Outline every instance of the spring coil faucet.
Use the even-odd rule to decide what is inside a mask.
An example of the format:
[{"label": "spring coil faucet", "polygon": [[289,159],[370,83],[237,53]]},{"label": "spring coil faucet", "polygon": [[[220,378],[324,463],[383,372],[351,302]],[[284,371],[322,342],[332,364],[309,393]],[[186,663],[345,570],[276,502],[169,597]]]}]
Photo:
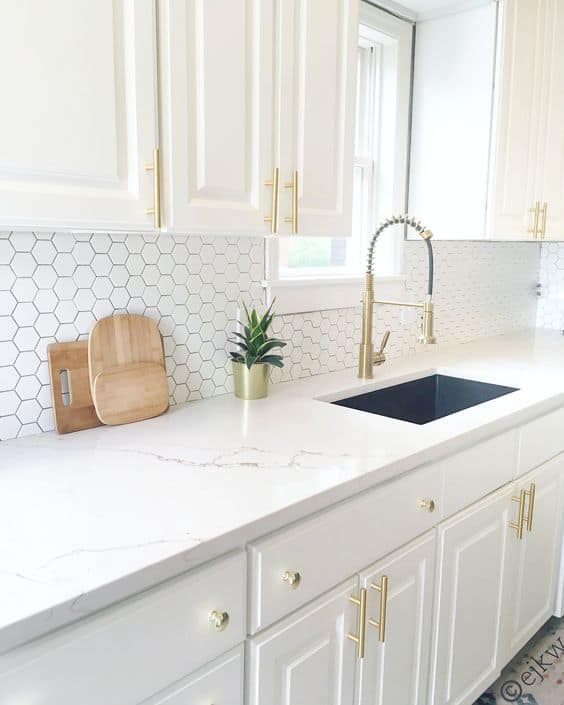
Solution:
[{"label": "spring coil faucet", "polygon": [[[364,379],[373,379],[373,365],[383,363],[385,359],[383,351],[390,333],[385,334],[385,341],[378,352],[374,353],[372,336],[373,320],[373,304],[380,304],[416,308],[421,308],[423,312],[423,317],[421,333],[418,337],[418,342],[424,344],[433,344],[437,342],[433,332],[433,305],[432,301],[434,270],[434,261],[431,240],[433,233],[414,218],[406,214],[391,217],[383,221],[372,236],[369,245],[363,295],[362,332],[359,354],[359,360],[358,377]],[[404,224],[413,228],[426,244],[428,256],[428,279],[427,294],[423,303],[414,303],[379,300],[374,300],[373,263],[375,245],[382,232],[391,226],[398,224]]]}]

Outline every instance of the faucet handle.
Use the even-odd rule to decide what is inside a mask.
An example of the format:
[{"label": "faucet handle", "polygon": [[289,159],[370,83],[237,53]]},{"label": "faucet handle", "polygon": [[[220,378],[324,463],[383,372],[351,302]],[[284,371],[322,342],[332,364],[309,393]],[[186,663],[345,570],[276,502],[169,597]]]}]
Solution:
[{"label": "faucet handle", "polygon": [[378,352],[374,353],[373,360],[373,365],[379,365],[384,363],[386,359],[384,352],[390,336],[390,330],[386,330],[381,341],[380,346]]}]

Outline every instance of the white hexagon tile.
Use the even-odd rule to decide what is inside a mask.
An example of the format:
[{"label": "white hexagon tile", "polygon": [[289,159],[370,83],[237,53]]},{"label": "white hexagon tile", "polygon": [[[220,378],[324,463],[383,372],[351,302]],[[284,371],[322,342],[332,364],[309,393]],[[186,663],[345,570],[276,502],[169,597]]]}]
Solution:
[{"label": "white hexagon tile", "polygon": [[[226,349],[239,301],[258,302],[262,301],[263,245],[261,238],[206,238],[191,236],[121,234],[11,233],[0,233],[0,440],[53,429],[46,351],[49,342],[75,340],[87,335],[96,319],[124,310],[154,317],[163,333],[171,404],[227,393],[231,388],[231,375]],[[444,342],[461,341],[535,324],[536,308],[534,289],[538,276],[539,248],[525,243],[436,243],[436,273],[437,332]],[[285,369],[274,371],[273,381],[293,379],[354,365],[360,329],[359,309],[344,309],[278,317],[274,329],[287,341]],[[417,331],[416,316],[384,308],[376,312],[375,328],[377,336],[387,328],[393,330],[388,352],[393,358],[414,351]],[[405,266],[408,290],[419,297],[426,275],[426,253],[419,242],[405,244]]]},{"label": "white hexagon tile", "polygon": [[541,251],[540,272],[540,283],[537,322],[537,326],[551,329],[564,330],[564,243],[543,243]]}]

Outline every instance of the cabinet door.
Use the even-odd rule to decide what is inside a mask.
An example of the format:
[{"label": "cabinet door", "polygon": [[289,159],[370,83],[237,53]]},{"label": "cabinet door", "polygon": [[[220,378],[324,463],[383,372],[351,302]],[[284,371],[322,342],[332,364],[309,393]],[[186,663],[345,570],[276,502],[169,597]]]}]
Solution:
[{"label": "cabinet door", "polygon": [[450,705],[472,703],[498,675],[501,665],[499,636],[503,594],[504,572],[511,490],[507,488],[499,491],[438,526],[438,572],[437,577],[431,699],[433,705]]},{"label": "cabinet door", "polygon": [[[358,0],[278,0],[277,42],[278,46],[276,113],[276,151],[279,155],[282,185],[290,183],[294,172],[298,174],[298,232],[302,235],[349,236],[352,230],[352,197],[357,50],[358,40]],[[292,189],[282,189],[280,205],[280,232],[291,233],[291,223],[284,222],[292,213]]]},{"label": "cabinet door", "polygon": [[[360,675],[357,699],[358,705],[387,705],[394,702],[403,705],[427,705],[429,660],[431,641],[431,629],[435,559],[435,532],[397,552],[361,574],[361,585],[368,590],[367,607],[367,617],[379,622],[382,608],[386,606],[384,641],[380,641],[379,631],[372,624],[367,624],[366,655],[359,668]],[[387,578],[387,596],[370,586],[381,586],[383,578]]]},{"label": "cabinet door", "polygon": [[291,617],[260,634],[249,642],[249,676],[248,699],[249,705],[351,705],[354,695],[354,685],[357,645],[346,637],[348,633],[358,634],[358,607],[351,603],[349,596],[358,594],[358,580],[350,581],[304,608]]},{"label": "cabinet door", "polygon": [[0,0],[0,14],[4,28],[0,45],[1,86],[6,103],[0,114],[0,226],[149,230],[153,228],[153,217],[146,212],[153,204],[153,178],[144,168],[146,162],[151,162],[156,144],[155,71],[156,66],[154,0],[23,0],[19,2]]},{"label": "cabinet door", "polygon": [[494,139],[493,165],[489,216],[489,237],[529,240],[532,236],[529,230],[533,224],[533,215],[530,211],[536,199],[542,198],[538,193],[537,172],[539,153],[539,140],[546,0],[505,0],[501,16],[497,98],[497,112]]},{"label": "cabinet door", "polygon": [[160,61],[163,156],[163,180],[165,216],[167,224],[179,231],[238,233],[250,234],[269,232],[264,217],[271,213],[272,188],[263,183],[271,177],[275,165],[272,158],[272,64],[273,0],[162,0],[160,19]]},{"label": "cabinet door", "polygon": [[143,705],[212,705],[243,705],[243,646],[207,665],[187,678],[180,681],[170,688],[143,702]]},{"label": "cabinet door", "polygon": [[505,639],[508,660],[516,653],[553,614],[554,606],[555,573],[557,569],[557,550],[559,546],[562,509],[559,496],[559,476],[564,470],[564,456],[560,456],[522,478],[513,487],[514,496],[519,496],[521,490],[530,491],[534,484],[534,504],[530,495],[526,495],[525,510],[525,519],[532,515],[532,523],[529,531],[526,520],[522,540],[513,530],[508,546],[508,564],[509,568],[504,611]]},{"label": "cabinet door", "polygon": [[543,90],[542,104],[544,111],[541,132],[542,140],[541,167],[541,183],[538,196],[547,207],[545,239],[564,239],[564,128],[564,80],[561,67],[564,66],[564,46],[562,39],[564,32],[564,6],[561,0],[547,0],[547,21],[545,39],[545,66],[542,84]]}]

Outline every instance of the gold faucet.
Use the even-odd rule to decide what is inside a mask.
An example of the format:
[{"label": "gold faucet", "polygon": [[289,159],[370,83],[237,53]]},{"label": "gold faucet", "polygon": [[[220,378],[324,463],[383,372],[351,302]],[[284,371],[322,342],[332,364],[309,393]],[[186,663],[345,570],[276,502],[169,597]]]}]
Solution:
[{"label": "gold faucet", "polygon": [[[423,309],[422,329],[417,342],[424,344],[433,344],[437,342],[433,332],[433,304],[432,300],[434,264],[432,247],[431,242],[432,232],[418,221],[408,215],[399,215],[385,220],[380,225],[372,237],[369,245],[367,265],[363,294],[362,329],[362,335],[359,352],[359,358],[358,377],[364,379],[373,379],[373,366],[384,362],[383,350],[390,333],[385,334],[380,350],[375,354],[372,337],[373,317],[373,304],[379,304]],[[396,224],[405,224],[415,229],[427,246],[429,268],[428,287],[425,301],[421,303],[415,303],[381,300],[374,299],[373,268],[373,258],[376,241],[385,229]]]}]

